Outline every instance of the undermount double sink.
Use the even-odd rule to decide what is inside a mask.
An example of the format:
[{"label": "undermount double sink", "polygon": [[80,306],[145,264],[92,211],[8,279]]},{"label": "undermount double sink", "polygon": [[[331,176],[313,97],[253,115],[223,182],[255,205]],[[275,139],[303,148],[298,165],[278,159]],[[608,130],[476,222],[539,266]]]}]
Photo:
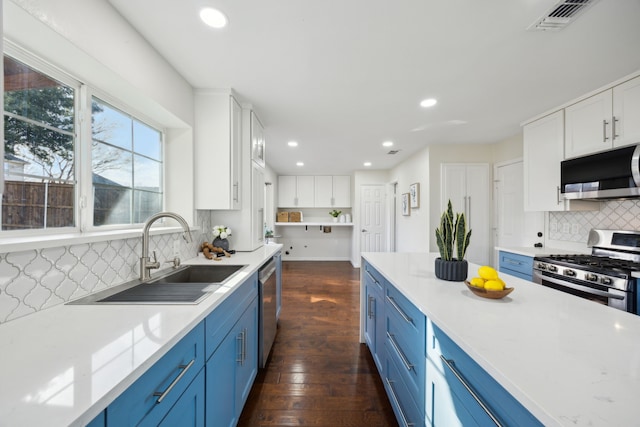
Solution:
[{"label": "undermount double sink", "polygon": [[227,281],[247,265],[224,265],[214,266],[190,265],[184,266],[156,278],[143,282],[138,279],[113,288],[108,289],[68,303],[72,305],[102,304],[196,304],[218,289]]}]

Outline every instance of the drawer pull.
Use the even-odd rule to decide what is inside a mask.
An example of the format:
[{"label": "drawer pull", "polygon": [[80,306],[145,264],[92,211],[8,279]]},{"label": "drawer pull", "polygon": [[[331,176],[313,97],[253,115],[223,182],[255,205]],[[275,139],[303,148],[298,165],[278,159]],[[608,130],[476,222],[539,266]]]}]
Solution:
[{"label": "drawer pull", "polygon": [[373,301],[374,303],[375,298],[369,295],[368,298],[368,316],[371,320],[374,316],[372,306]]},{"label": "drawer pull", "polygon": [[409,323],[413,324],[413,322],[412,318],[407,315],[397,304],[394,299],[394,298],[387,295],[386,298],[389,303],[394,307],[407,323]]},{"label": "drawer pull", "polygon": [[443,362],[451,371],[458,380],[471,395],[476,402],[477,402],[487,415],[494,422],[496,426],[501,427],[503,426],[498,419],[491,411],[489,408],[466,381],[462,375],[462,374],[458,372],[454,361],[446,359],[443,355],[440,355],[440,358]]},{"label": "drawer pull", "polygon": [[164,399],[171,391],[174,387],[181,379],[191,367],[194,363],[196,359],[192,359],[187,365],[180,365],[177,367],[183,371],[172,381],[165,391],[161,392],[154,392],[153,395],[159,398],[156,401],[157,404],[161,403]]},{"label": "drawer pull", "polygon": [[388,332],[387,331],[387,336],[390,342],[398,354],[399,354],[402,361],[405,366],[406,369],[410,371],[413,369],[414,365],[410,363],[398,345],[395,341],[394,336]]},{"label": "drawer pull", "polygon": [[387,377],[385,379],[389,387],[391,394],[391,396],[395,404],[399,411],[404,426],[414,426],[415,424],[416,423],[411,423],[407,421],[406,417],[394,390],[393,385],[393,381],[392,381]]},{"label": "drawer pull", "polygon": [[376,285],[380,286],[380,284],[372,274],[367,270],[365,270],[367,274]]},{"label": "drawer pull", "polygon": [[512,265],[516,265],[519,266],[524,264],[521,262],[516,261],[509,259],[505,259],[505,261]]}]

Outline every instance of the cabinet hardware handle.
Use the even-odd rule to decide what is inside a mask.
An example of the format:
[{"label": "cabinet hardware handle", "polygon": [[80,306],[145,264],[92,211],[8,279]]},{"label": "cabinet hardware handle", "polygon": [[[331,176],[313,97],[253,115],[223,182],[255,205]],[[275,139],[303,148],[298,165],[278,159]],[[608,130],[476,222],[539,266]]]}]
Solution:
[{"label": "cabinet hardware handle", "polygon": [[488,407],[467,382],[462,375],[455,366],[455,361],[446,359],[443,355],[440,355],[440,358],[443,362],[451,371],[458,380],[471,395],[484,411],[498,427],[502,427],[502,425],[498,419],[491,411]]},{"label": "cabinet hardware handle", "polygon": [[243,352],[244,342],[243,344],[244,338],[244,330],[237,335],[236,340],[239,344],[238,349],[238,355],[235,361],[241,365],[243,364]]},{"label": "cabinet hardware handle", "polygon": [[367,270],[366,271],[367,275],[374,281],[376,285],[380,286],[380,284],[371,273]]},{"label": "cabinet hardware handle", "polygon": [[406,314],[405,314],[403,310],[398,306],[393,297],[391,297],[387,295],[386,298],[389,303],[394,307],[407,323],[409,323],[413,324],[413,319]]},{"label": "cabinet hardware handle", "polygon": [[239,183],[237,182],[233,185],[234,189],[234,201],[237,202],[238,202],[239,198]]},{"label": "cabinet hardware handle", "polygon": [[505,259],[506,262],[512,265],[519,265],[517,266],[524,264],[521,262],[516,261],[509,259]]},{"label": "cabinet hardware handle", "polygon": [[391,392],[391,395],[393,399],[396,406],[399,410],[404,426],[414,426],[415,424],[416,423],[411,423],[407,420],[403,410],[398,399],[396,395],[396,393],[393,387],[393,382],[395,381],[391,381],[387,376],[385,379],[388,385]]},{"label": "cabinet hardware handle", "polygon": [[368,309],[367,307],[368,316],[370,319],[373,318],[372,309],[372,302],[374,299],[374,297],[370,296],[368,296]]},{"label": "cabinet hardware handle", "polygon": [[157,404],[160,404],[164,399],[171,391],[174,387],[182,378],[195,362],[195,359],[193,359],[186,365],[179,365],[178,368],[182,370],[178,376],[172,381],[165,391],[161,392],[154,392],[152,395],[159,398],[156,401]]},{"label": "cabinet hardware handle", "polygon": [[606,129],[608,124],[607,120],[603,120],[603,142],[607,142],[608,138]]},{"label": "cabinet hardware handle", "polygon": [[414,367],[414,365],[410,363],[398,345],[395,341],[394,336],[388,332],[387,331],[387,336],[390,342],[396,351],[400,356],[402,360],[403,363],[408,371],[411,371]]},{"label": "cabinet hardware handle", "polygon": [[618,136],[620,135],[616,134],[616,123],[620,120],[614,116],[613,115],[612,126],[612,137],[615,141],[615,139],[620,137]]},{"label": "cabinet hardware handle", "polygon": [[560,188],[561,187],[557,186],[557,203],[558,205],[561,204],[560,194],[561,194]]},{"label": "cabinet hardware handle", "polygon": [[243,366],[246,360],[247,350],[246,352],[247,344],[247,328],[244,328],[242,333],[243,335],[243,342],[242,361]]}]

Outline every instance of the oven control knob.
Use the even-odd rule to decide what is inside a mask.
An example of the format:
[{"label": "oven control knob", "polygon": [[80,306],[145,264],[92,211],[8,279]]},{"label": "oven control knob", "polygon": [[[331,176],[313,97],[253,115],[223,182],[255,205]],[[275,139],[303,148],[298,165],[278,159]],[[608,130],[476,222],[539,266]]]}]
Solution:
[{"label": "oven control knob", "polygon": [[547,271],[553,272],[557,272],[557,267],[553,265],[549,265],[547,269],[549,270]]},{"label": "oven control knob", "polygon": [[596,282],[598,281],[598,277],[596,274],[592,273],[588,273],[585,275],[585,279],[589,281]]},{"label": "oven control knob", "polygon": [[608,277],[604,277],[601,279],[601,283],[605,285],[611,285],[612,283],[612,279]]},{"label": "oven control knob", "polygon": [[546,264],[542,263],[537,263],[537,268],[540,270],[546,270]]},{"label": "oven control knob", "polygon": [[575,271],[570,269],[567,269],[562,273],[566,276],[574,277],[576,276],[576,272]]}]

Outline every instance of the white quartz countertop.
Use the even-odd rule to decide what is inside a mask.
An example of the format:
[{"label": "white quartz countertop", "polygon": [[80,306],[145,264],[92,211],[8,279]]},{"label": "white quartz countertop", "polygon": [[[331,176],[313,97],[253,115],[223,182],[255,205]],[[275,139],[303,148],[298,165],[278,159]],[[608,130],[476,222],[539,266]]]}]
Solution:
[{"label": "white quartz countertop", "polygon": [[220,261],[209,260],[201,256],[188,260],[183,264],[208,264],[213,265],[248,264],[213,294],[196,305],[61,305],[0,325],[0,427],[86,425],[225,299],[249,276],[281,249],[282,245],[270,243],[252,252],[239,252]]},{"label": "white quartz countertop", "polygon": [[[532,283],[506,274],[499,274],[514,291],[502,300],[483,299],[471,293],[462,282],[448,282],[437,279],[432,271],[436,254],[414,253],[364,253],[363,257],[406,296],[484,369],[546,426],[625,426],[640,425],[638,398],[640,394],[640,317]],[[469,263],[469,277],[474,276],[478,266]]]},{"label": "white quartz countertop", "polygon": [[494,249],[501,251],[509,252],[521,255],[534,257],[537,256],[562,255],[581,254],[590,254],[591,252],[590,248],[585,247],[584,251],[574,250],[562,249],[547,247],[535,248],[537,247],[505,247],[499,246]]}]

